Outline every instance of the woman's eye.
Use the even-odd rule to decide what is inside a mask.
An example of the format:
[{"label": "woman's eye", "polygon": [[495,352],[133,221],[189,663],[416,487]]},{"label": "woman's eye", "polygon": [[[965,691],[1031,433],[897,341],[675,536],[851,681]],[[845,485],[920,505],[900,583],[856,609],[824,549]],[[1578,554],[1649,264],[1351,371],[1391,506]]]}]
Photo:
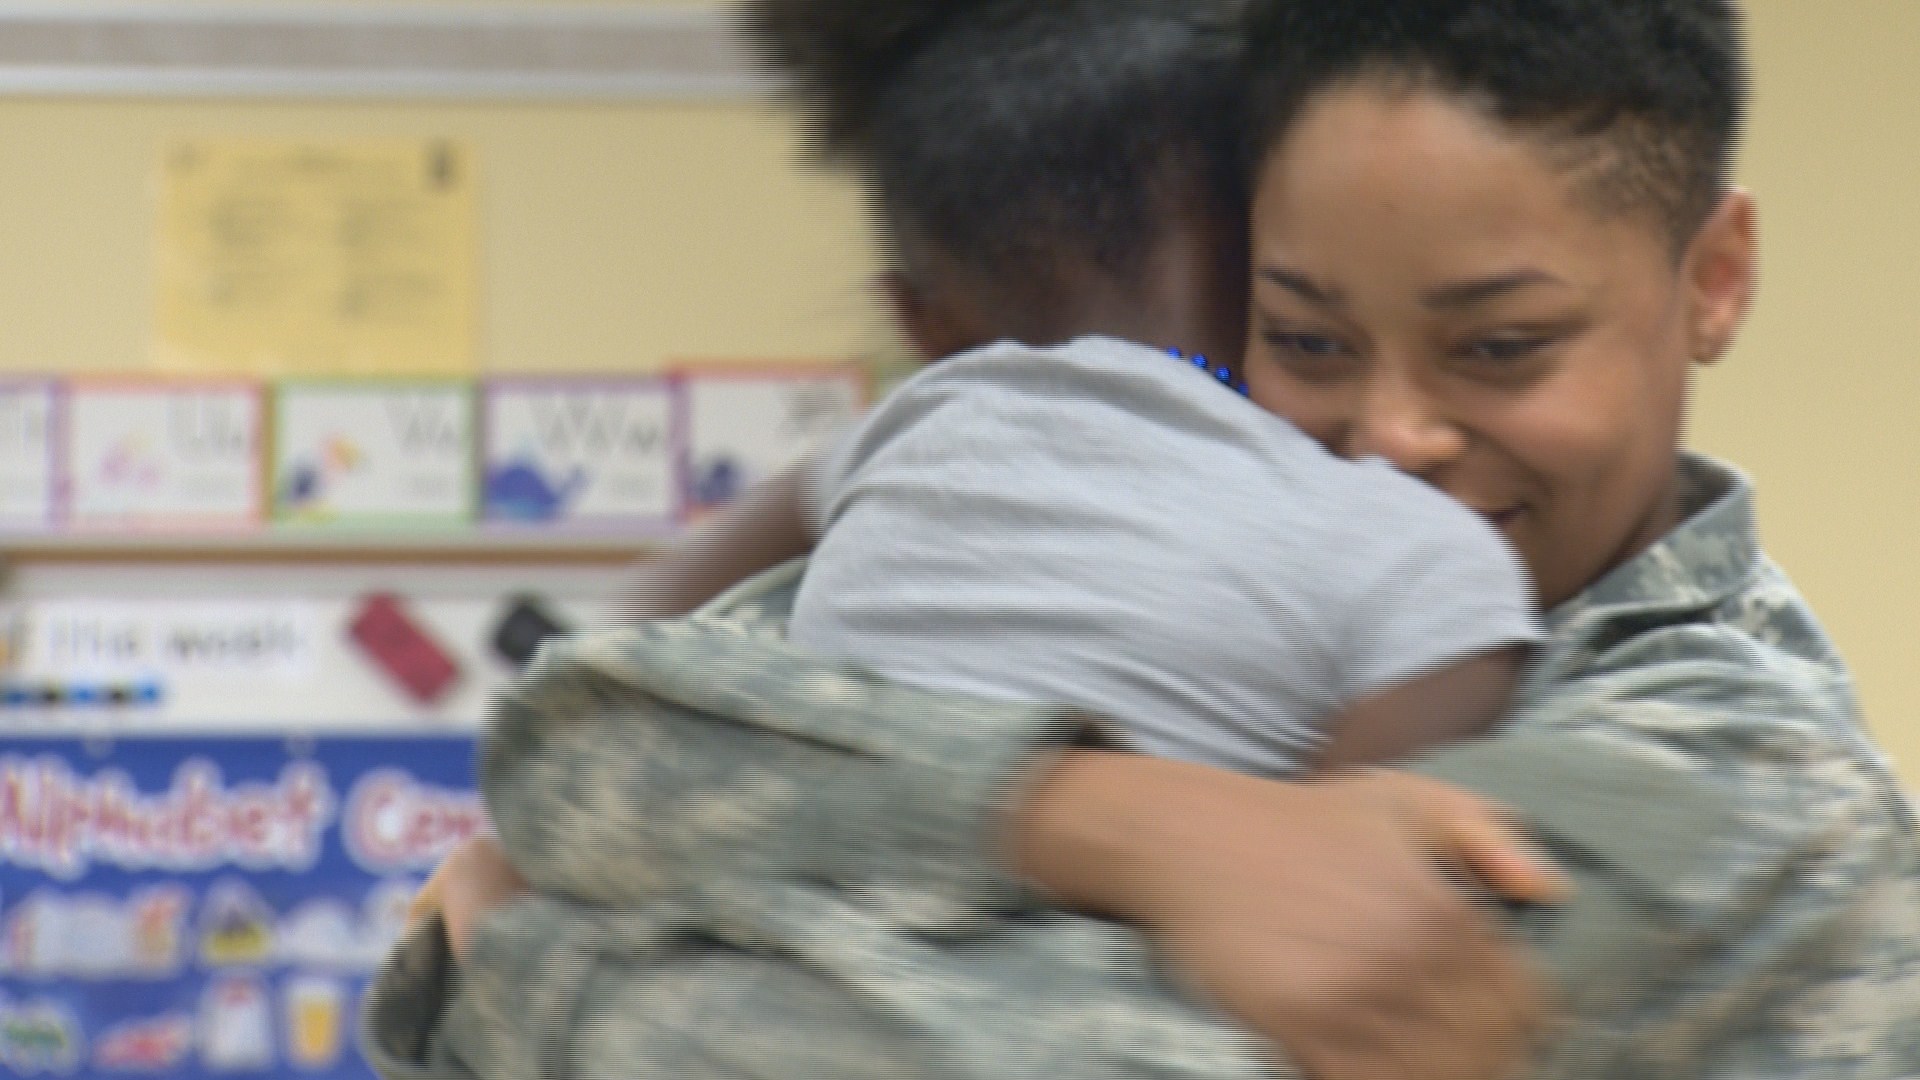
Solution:
[{"label": "woman's eye", "polygon": [[1344,344],[1333,338],[1314,334],[1283,332],[1270,332],[1265,335],[1266,343],[1276,351],[1313,360],[1331,359],[1347,355],[1348,351]]},{"label": "woman's eye", "polygon": [[1261,335],[1265,348],[1265,360],[1275,365],[1292,378],[1306,383],[1329,384],[1348,378],[1357,368],[1359,354],[1342,339],[1328,334],[1284,329],[1277,326],[1263,328]]},{"label": "woman's eye", "polygon": [[1462,347],[1459,352],[1463,359],[1497,365],[1511,365],[1539,353],[1553,342],[1547,338],[1534,337],[1530,338],[1495,338],[1472,342]]}]

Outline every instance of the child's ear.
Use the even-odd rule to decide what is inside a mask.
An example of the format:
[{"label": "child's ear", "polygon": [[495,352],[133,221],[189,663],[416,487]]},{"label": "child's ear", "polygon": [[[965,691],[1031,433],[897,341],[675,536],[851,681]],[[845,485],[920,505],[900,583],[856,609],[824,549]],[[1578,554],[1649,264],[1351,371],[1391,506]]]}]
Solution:
[{"label": "child's ear", "polygon": [[1757,286],[1758,270],[1757,208],[1751,193],[1735,188],[1724,197],[1690,243],[1683,267],[1688,293],[1689,343],[1694,361],[1708,365],[1725,356],[1751,307]]},{"label": "child's ear", "polygon": [[964,320],[947,304],[940,303],[938,297],[907,275],[897,271],[888,271],[881,276],[880,286],[907,342],[923,361],[935,361],[961,352],[979,343],[964,330]]}]

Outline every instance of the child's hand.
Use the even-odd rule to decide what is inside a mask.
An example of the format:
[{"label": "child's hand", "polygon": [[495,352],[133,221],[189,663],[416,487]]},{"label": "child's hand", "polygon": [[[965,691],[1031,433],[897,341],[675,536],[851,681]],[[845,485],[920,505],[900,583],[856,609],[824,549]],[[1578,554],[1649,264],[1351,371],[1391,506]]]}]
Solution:
[{"label": "child's hand", "polygon": [[494,839],[477,836],[462,842],[446,857],[414,899],[409,911],[410,919],[416,920],[441,915],[455,961],[464,962],[475,926],[500,907],[532,891],[526,881],[515,871]]}]

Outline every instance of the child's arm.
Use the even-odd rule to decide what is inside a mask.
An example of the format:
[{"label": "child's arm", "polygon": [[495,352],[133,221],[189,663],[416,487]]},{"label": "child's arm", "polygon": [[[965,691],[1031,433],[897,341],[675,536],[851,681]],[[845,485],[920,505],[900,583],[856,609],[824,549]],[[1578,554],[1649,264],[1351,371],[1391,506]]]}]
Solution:
[{"label": "child's arm", "polygon": [[816,541],[804,515],[802,488],[807,465],[797,465],[755,487],[681,538],[664,554],[640,563],[631,573],[615,601],[614,614],[620,623],[688,614],[737,583],[811,551]]},{"label": "child's arm", "polygon": [[1319,766],[1323,772],[1358,766],[1399,763],[1426,751],[1486,734],[1507,709],[1526,650],[1513,647],[1472,657],[1365,697],[1338,715],[1333,722],[1333,738]]}]

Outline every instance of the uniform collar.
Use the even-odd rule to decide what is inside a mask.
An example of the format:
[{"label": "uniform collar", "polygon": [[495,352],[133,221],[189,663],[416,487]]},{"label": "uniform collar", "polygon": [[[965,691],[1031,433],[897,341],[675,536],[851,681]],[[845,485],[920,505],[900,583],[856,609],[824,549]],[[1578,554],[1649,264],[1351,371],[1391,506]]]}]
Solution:
[{"label": "uniform collar", "polygon": [[1643,612],[1695,610],[1712,606],[1743,590],[1764,565],[1759,544],[1751,480],[1732,466],[1701,455],[1682,453],[1679,462],[1688,517],[1666,537],[1548,614],[1547,625],[1556,632],[1593,612],[1610,615]]}]

